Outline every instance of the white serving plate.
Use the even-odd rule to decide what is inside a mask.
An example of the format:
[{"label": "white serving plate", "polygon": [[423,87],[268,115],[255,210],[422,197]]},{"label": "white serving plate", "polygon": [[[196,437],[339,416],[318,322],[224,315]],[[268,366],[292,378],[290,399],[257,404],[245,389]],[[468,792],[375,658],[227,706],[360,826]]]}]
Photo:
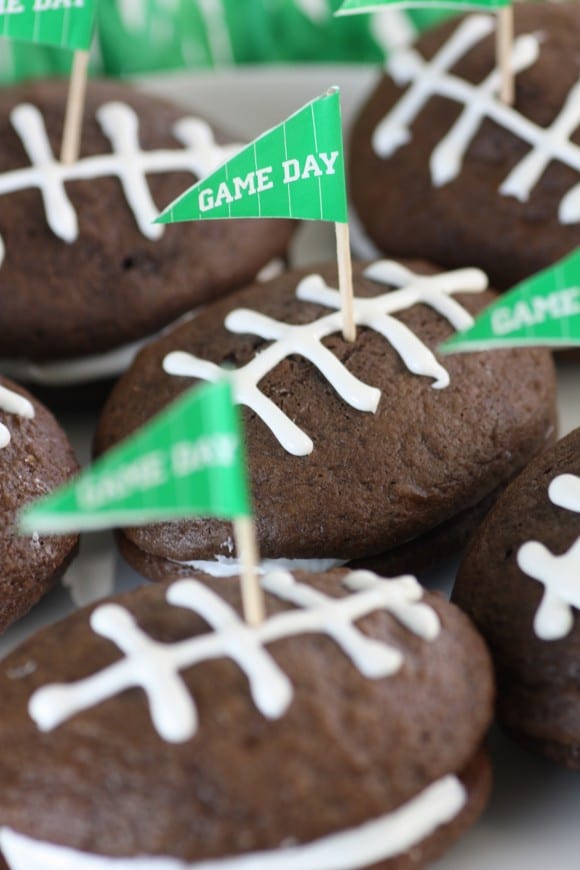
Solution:
[{"label": "white serving plate", "polygon": [[[491,802],[482,819],[437,865],[442,870],[531,870],[577,870],[580,866],[580,776],[560,769],[525,752],[495,729],[490,739],[495,778]],[[251,68],[211,73],[169,75],[141,79],[138,85],[157,94],[177,100],[190,109],[196,107],[246,140],[280,121],[333,84],[340,84],[346,127],[377,75],[375,68],[339,66],[283,67]],[[144,581],[116,555],[110,533],[85,537],[80,555],[69,575],[75,584],[83,582],[82,597],[89,599],[110,589],[121,591]],[[74,608],[68,590],[60,587],[39,604],[29,616],[8,631],[0,641],[2,656],[37,629],[65,615]],[[302,227],[292,248],[292,263],[301,265],[327,259],[334,254],[333,227],[317,224]],[[580,364],[560,364],[558,373],[561,435],[580,425]],[[83,462],[87,462],[95,419],[68,415],[63,421]],[[448,592],[453,582],[453,568],[447,568],[431,578],[433,585]]]}]

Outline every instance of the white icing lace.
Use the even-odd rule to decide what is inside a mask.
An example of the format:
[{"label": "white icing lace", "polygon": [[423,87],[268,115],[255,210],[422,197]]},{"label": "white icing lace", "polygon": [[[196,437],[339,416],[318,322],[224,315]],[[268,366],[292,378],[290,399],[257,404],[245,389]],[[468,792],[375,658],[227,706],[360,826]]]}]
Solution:
[{"label": "white icing lace", "polygon": [[[463,106],[463,110],[449,132],[433,151],[430,162],[431,176],[434,186],[444,185],[458,177],[468,150],[485,119],[490,119],[528,145],[531,149],[510,172],[500,187],[501,194],[526,201],[551,162],[558,161],[580,174],[580,146],[571,141],[571,136],[580,125],[580,80],[572,87],[559,114],[549,128],[541,127],[497,99],[500,86],[500,73],[496,68],[479,84],[475,85],[451,73],[451,69],[475,46],[493,31],[496,22],[492,16],[473,15],[463,20],[432,60],[426,61],[415,48],[406,48],[394,55],[387,67],[397,84],[411,86],[388,115],[377,126],[373,138],[373,146],[379,156],[388,157],[412,139],[411,125],[432,97],[444,97]],[[539,57],[543,35],[527,34],[515,38],[511,58],[512,69],[517,74],[534,65]],[[564,224],[580,223],[580,181],[566,193],[559,205],[559,221]]]},{"label": "white icing lace", "polygon": [[[336,311],[306,325],[294,325],[281,322],[249,309],[236,309],[227,316],[225,324],[230,332],[254,334],[273,342],[244,366],[227,373],[232,382],[235,401],[252,409],[270,429],[285,450],[295,455],[306,455],[313,451],[313,442],[259,387],[260,380],[286,358],[295,353],[310,361],[325,377],[344,401],[357,410],[375,413],[382,393],[355,377],[322,342],[325,338],[342,330],[339,290],[328,287],[319,275],[311,275],[302,280],[295,291],[299,299],[320,304]],[[466,329],[474,322],[472,316],[451,295],[455,293],[480,293],[488,286],[484,272],[474,269],[464,269],[437,275],[417,275],[396,262],[385,260],[372,264],[364,275],[377,282],[399,288],[374,297],[354,299],[354,323],[380,333],[391,345],[411,372],[433,378],[435,389],[449,385],[448,373],[431,351],[408,327],[391,315],[419,304],[427,305],[444,317],[459,331]],[[168,374],[214,381],[224,377],[224,369],[181,350],[164,357],[163,368]]]},{"label": "white icing lace", "polygon": [[[119,181],[141,233],[154,241],[162,236],[165,227],[153,223],[159,212],[152,198],[146,175],[178,171],[189,171],[198,178],[203,177],[239,150],[237,145],[219,146],[215,142],[211,128],[203,120],[184,117],[173,126],[173,135],[183,144],[183,148],[143,151],[139,143],[139,120],[134,110],[122,102],[109,102],[98,108],[97,119],[104,134],[111,143],[112,153],[82,158],[72,165],[63,165],[53,154],[42,115],[34,105],[20,104],[11,113],[11,122],[30,160],[30,166],[0,174],[0,196],[33,188],[38,189],[42,197],[47,221],[53,233],[65,242],[72,243],[79,237],[78,218],[65,186],[66,182],[115,176]],[[0,265],[5,257],[4,243],[0,236]]]},{"label": "white icing lace", "polygon": [[182,742],[191,738],[197,730],[197,712],[195,702],[180,674],[181,670],[205,661],[223,657],[231,658],[247,676],[253,701],[264,717],[279,718],[284,714],[293,696],[292,684],[265,647],[276,640],[309,633],[322,633],[331,638],[351,660],[354,666],[368,679],[382,678],[397,672],[403,663],[403,653],[389,644],[369,638],[356,627],[357,620],[373,611],[386,610],[409,631],[426,640],[434,640],[441,629],[435,610],[421,602],[422,590],[415,578],[408,576],[386,581],[367,571],[350,572],[342,581],[351,594],[345,597],[330,597],[310,586],[298,583],[288,572],[276,571],[262,578],[264,590],[296,608],[275,615],[256,627],[246,625],[231,606],[209,588],[192,579],[175,582],[167,591],[167,603],[198,613],[213,631],[171,644],[158,643],[141,629],[130,612],[118,604],[103,604],[91,614],[91,626],[95,632],[113,642],[123,654],[123,658],[99,672],[75,683],[50,685],[37,690],[30,699],[29,713],[42,731],[50,731],[69,718],[135,686],[142,688],[148,703],[152,722],[159,735],[168,742]]}]

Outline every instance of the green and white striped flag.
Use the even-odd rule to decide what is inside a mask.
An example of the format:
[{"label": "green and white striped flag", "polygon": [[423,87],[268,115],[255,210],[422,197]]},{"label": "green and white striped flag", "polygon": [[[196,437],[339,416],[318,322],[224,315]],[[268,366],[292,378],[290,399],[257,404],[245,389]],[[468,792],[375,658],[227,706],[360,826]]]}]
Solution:
[{"label": "green and white striped flag", "polygon": [[0,0],[0,35],[15,40],[55,46],[73,51],[87,51],[90,47],[93,36],[97,0]]},{"label": "green and white striped flag", "polygon": [[521,283],[480,314],[471,328],[450,338],[439,347],[444,354],[520,346],[542,346],[561,347],[580,346],[580,248],[577,248],[571,255]]},{"label": "green and white striped flag", "polygon": [[165,224],[184,221],[231,218],[289,218],[347,223],[348,217],[339,89],[334,88],[308,104],[282,123],[256,139],[213,173],[197,183],[165,209],[155,222]]},{"label": "green and white striped flag", "polygon": [[52,534],[76,531],[85,531],[200,516],[227,518],[249,517],[251,513],[247,488],[244,452],[238,406],[234,405],[230,383],[225,379],[216,383],[192,389],[133,435],[105,454],[70,483],[25,509],[19,522],[24,533],[38,532]]}]

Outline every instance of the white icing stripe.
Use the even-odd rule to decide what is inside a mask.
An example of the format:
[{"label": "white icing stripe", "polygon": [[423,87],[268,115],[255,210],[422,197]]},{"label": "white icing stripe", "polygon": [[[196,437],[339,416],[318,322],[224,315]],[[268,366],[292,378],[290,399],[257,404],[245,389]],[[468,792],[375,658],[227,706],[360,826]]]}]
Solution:
[{"label": "white icing stripe", "polygon": [[[543,640],[555,640],[565,637],[572,629],[574,622],[573,608],[580,609],[580,536],[566,553],[558,556],[553,555],[544,545],[536,541],[530,541],[521,546],[517,555],[517,563],[522,571],[545,586],[541,603],[534,620],[534,630],[537,636]],[[552,481],[549,488],[549,497],[554,504],[575,512],[580,513],[580,477],[569,474],[559,476]]]},{"label": "white icing stripe", "polygon": [[383,51],[387,55],[404,45],[408,45],[414,41],[417,35],[416,27],[403,9],[381,7],[371,15],[370,25],[371,33]]},{"label": "white icing stripe", "polygon": [[[237,145],[220,146],[216,144],[209,124],[194,118],[185,118],[174,124],[173,133],[184,148],[143,151],[139,144],[137,115],[132,108],[122,102],[109,102],[99,108],[97,118],[103,132],[111,143],[112,153],[82,158],[72,165],[63,165],[54,156],[41,112],[31,104],[18,105],[11,113],[11,121],[31,162],[31,166],[0,174],[0,196],[36,187],[42,196],[48,224],[56,236],[71,244],[78,238],[78,219],[65,187],[67,182],[116,176],[121,184],[128,204],[143,235],[150,239],[159,239],[164,227],[153,223],[159,212],[152,199],[146,175],[176,171],[189,171],[200,179],[239,150]],[[0,237],[0,264],[4,257],[4,246]]]},{"label": "white icing stripe", "polygon": [[0,386],[0,409],[7,413],[18,415],[25,418],[32,419],[35,417],[35,413],[34,408],[31,402],[23,396],[5,387]]},{"label": "white icing stripe", "polygon": [[211,628],[211,632],[171,644],[159,643],[146,635],[129,612],[118,604],[103,604],[91,614],[91,626],[95,632],[115,643],[124,656],[109,667],[75,683],[48,685],[34,692],[29,703],[30,716],[41,730],[48,731],[75,715],[135,686],[141,687],[147,699],[153,724],[160,736],[168,742],[183,742],[192,737],[197,729],[197,713],[195,703],[180,675],[181,670],[211,659],[229,657],[246,674],[254,703],[263,716],[281,718],[292,699],[293,689],[287,677],[267,650],[266,645],[282,638],[320,632],[332,638],[364,676],[371,679],[386,677],[398,671],[404,661],[402,652],[385,643],[374,640],[359,631],[355,622],[369,613],[384,609],[410,631],[425,641],[432,641],[439,635],[440,625],[436,611],[421,602],[422,588],[410,575],[387,581],[367,571],[355,571],[343,577],[343,585],[353,593],[344,597],[330,597],[311,587],[296,582],[290,573],[278,571],[265,576],[261,583],[266,591],[297,608],[281,612],[254,627],[245,624],[235,610],[209,588],[193,579],[178,581],[168,588],[166,595],[169,604],[186,608],[200,615]]},{"label": "white icing stripe", "polygon": [[553,504],[564,508],[568,510],[580,513],[580,477],[572,474],[563,474],[554,479],[551,483],[548,491],[549,497]]},{"label": "white icing stripe", "polygon": [[[306,571],[310,573],[322,573],[346,564],[346,560],[327,558],[318,559],[314,558],[308,559],[281,559],[268,559],[261,562],[258,570],[261,575],[277,570],[300,571]],[[199,571],[216,578],[226,578],[240,575],[240,566],[237,558],[218,555],[212,560],[192,560],[188,561],[168,560],[173,563]]]},{"label": "white icing stripe", "polygon": [[[261,379],[289,356],[297,354],[310,361],[325,377],[344,401],[357,410],[375,413],[382,393],[352,375],[331,351],[322,344],[324,338],[341,331],[340,292],[327,286],[319,275],[309,275],[297,287],[296,294],[299,299],[332,308],[337,311],[305,325],[286,324],[249,309],[236,309],[227,315],[225,325],[230,332],[257,335],[272,342],[244,366],[229,372],[236,402],[249,407],[262,419],[285,449],[295,455],[307,455],[313,451],[313,441],[280,408],[259,389]],[[481,292],[487,288],[487,278],[480,270],[466,269],[430,276],[417,275],[393,261],[381,261],[368,268],[364,275],[372,280],[399,288],[371,298],[354,297],[354,322],[380,333],[392,346],[412,373],[434,378],[434,388],[446,387],[449,383],[448,373],[425,344],[401,322],[391,315],[419,304],[427,305],[447,319],[456,329],[464,330],[474,322],[470,314],[449,296],[455,292]],[[182,351],[175,351],[164,358],[163,367],[168,374],[214,381],[225,376],[221,367]]]},{"label": "white icing stripe", "polygon": [[5,827],[0,830],[0,848],[11,870],[99,870],[103,868],[130,868],[134,870],[313,870],[353,870],[366,867],[403,853],[418,845],[440,827],[456,818],[467,802],[466,790],[456,776],[448,775],[436,781],[410,800],[392,812],[354,828],[329,835],[307,844],[197,862],[185,862],[167,857],[150,857],[116,858],[88,854],[64,847],[32,839]]},{"label": "white icing stripe", "polygon": [[[411,140],[411,125],[432,97],[444,97],[462,105],[463,111],[449,132],[433,151],[430,164],[432,182],[437,187],[458,178],[469,147],[486,119],[490,119],[530,146],[531,150],[511,171],[500,188],[500,193],[526,201],[552,161],[558,161],[580,173],[580,146],[570,139],[580,125],[580,81],[572,88],[560,112],[549,128],[542,128],[496,98],[500,88],[500,73],[495,69],[479,84],[475,85],[452,74],[449,70],[494,29],[494,17],[475,15],[465,19],[460,23],[448,41],[431,61],[425,61],[415,48],[407,48],[395,54],[387,67],[397,85],[412,85],[392,110],[377,126],[372,139],[374,150],[379,156],[388,157]],[[539,58],[542,35],[527,34],[515,38],[511,58],[511,67],[516,74],[533,66]],[[565,195],[559,206],[559,221],[565,224],[580,222],[580,182]]]},{"label": "white icing stripe", "polygon": [[[5,387],[0,386],[0,410],[6,413],[17,415],[24,418],[31,419],[35,418],[35,413],[33,405],[29,400],[15,392]],[[10,442],[11,438],[9,430],[4,424],[0,423],[0,449],[5,448]]]}]

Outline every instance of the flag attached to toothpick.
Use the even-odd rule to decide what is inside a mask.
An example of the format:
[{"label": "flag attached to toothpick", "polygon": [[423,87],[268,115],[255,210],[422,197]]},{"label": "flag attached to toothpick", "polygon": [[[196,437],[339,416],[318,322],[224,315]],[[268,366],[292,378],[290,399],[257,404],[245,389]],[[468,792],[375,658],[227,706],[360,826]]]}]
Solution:
[{"label": "flag attached to toothpick", "polygon": [[250,507],[246,475],[246,467],[238,406],[234,405],[230,383],[225,380],[193,389],[129,438],[108,452],[70,483],[24,510],[20,518],[21,531],[28,534],[36,532],[51,534],[102,529],[196,516],[208,516],[233,520],[237,552],[241,569],[242,597],[246,621],[253,625],[263,621],[265,612],[263,594],[257,576],[258,555],[255,526]]},{"label": "flag attached to toothpick", "polygon": [[165,209],[157,219],[157,223],[168,224],[185,221],[238,218],[286,218],[333,222],[336,226],[340,289],[343,302],[343,333],[350,342],[355,338],[352,283],[343,139],[339,88],[332,88],[326,93],[309,103],[282,123],[260,136],[210,175],[195,184]]},{"label": "flag attached to toothpick", "polygon": [[168,224],[184,221],[231,218],[293,218],[347,223],[348,218],[339,90],[334,88],[301,109],[285,121],[262,135],[210,175],[197,183],[165,209],[157,219],[158,223]]},{"label": "flag attached to toothpick", "polygon": [[69,484],[25,510],[21,518],[22,530],[29,532],[57,533],[100,529],[180,518],[196,515],[230,518],[250,515],[238,411],[233,402],[229,382],[225,381],[193,389],[131,437],[108,452]]},{"label": "flag attached to toothpick", "polygon": [[480,314],[471,328],[452,337],[441,345],[439,350],[444,353],[465,352],[517,346],[544,346],[561,347],[580,346],[580,247],[572,255],[521,283]]},{"label": "flag attached to toothpick", "polygon": [[59,47],[74,52],[73,66],[65,115],[61,159],[64,164],[71,164],[78,160],[89,59],[89,53],[95,26],[97,0],[0,0],[0,35],[12,39]]},{"label": "flag attached to toothpick", "polygon": [[511,62],[514,34],[514,17],[512,0],[345,0],[334,14],[340,16],[377,12],[388,7],[411,8],[426,8],[435,6],[441,9],[450,9],[458,11],[481,10],[497,11],[496,58],[496,63],[500,73],[500,86],[499,97],[506,105],[513,105],[515,93],[514,75]]},{"label": "flag attached to toothpick", "polygon": [[95,22],[96,0],[0,0],[0,35],[11,39],[55,46],[75,51],[89,49],[92,41]]}]

